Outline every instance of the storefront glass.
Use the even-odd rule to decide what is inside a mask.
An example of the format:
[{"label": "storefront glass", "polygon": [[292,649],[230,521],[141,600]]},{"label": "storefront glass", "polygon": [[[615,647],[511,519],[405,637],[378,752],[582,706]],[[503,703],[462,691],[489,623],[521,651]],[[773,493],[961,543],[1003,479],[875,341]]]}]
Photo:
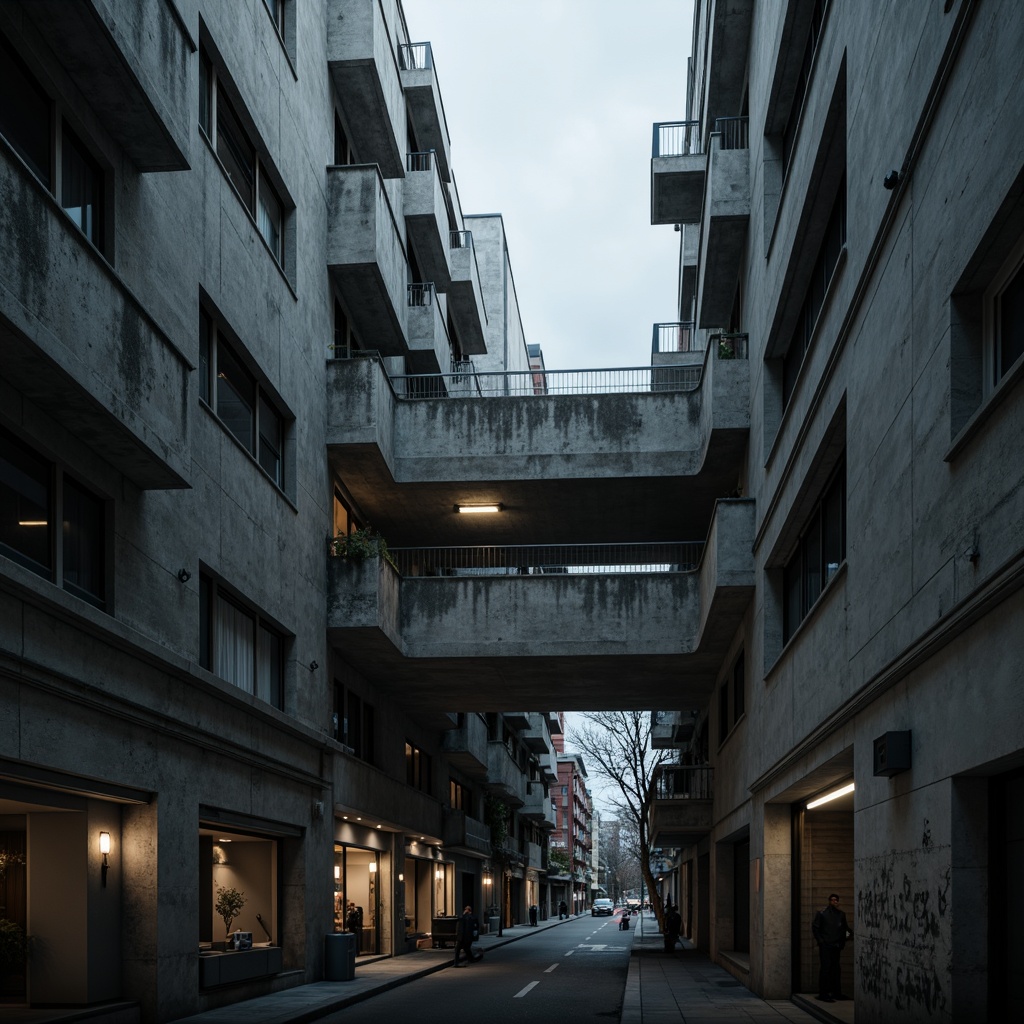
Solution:
[{"label": "storefront glass", "polygon": [[349,932],[357,935],[357,954],[362,955],[379,953],[381,949],[380,920],[381,887],[380,854],[376,851],[344,844],[336,844],[334,854],[334,931]]}]

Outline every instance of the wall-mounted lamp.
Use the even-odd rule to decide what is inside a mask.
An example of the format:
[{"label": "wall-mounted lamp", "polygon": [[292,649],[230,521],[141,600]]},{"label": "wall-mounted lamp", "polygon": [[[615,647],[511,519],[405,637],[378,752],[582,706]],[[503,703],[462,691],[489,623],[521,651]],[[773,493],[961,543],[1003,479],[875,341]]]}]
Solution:
[{"label": "wall-mounted lamp", "polygon": [[312,672],[316,671],[319,667],[318,661],[314,660],[309,663],[309,670]]},{"label": "wall-mounted lamp", "polygon": [[854,791],[854,782],[850,783],[838,788],[823,795],[806,804],[806,809],[809,810],[839,798]]},{"label": "wall-mounted lamp", "polygon": [[184,567],[178,570],[176,575],[178,580],[183,584],[187,583],[191,579],[192,575],[190,571]]},{"label": "wall-mounted lamp", "polygon": [[887,174],[883,180],[883,187],[887,190],[894,190],[901,182],[900,172],[894,169]]},{"label": "wall-mounted lamp", "polygon": [[369,864],[369,871],[371,874],[376,873],[377,869],[377,865],[376,861],[371,861]]},{"label": "wall-mounted lamp", "polygon": [[340,870],[341,870],[339,865],[334,865],[334,875],[335,881],[340,881]]},{"label": "wall-mounted lamp", "polygon": [[489,875],[485,875],[483,879],[483,885],[488,886],[492,885],[492,879]]},{"label": "wall-mounted lamp", "polygon": [[462,514],[472,514],[495,513],[502,511],[504,506],[500,503],[478,503],[474,504],[458,504],[454,505],[454,512]]},{"label": "wall-mounted lamp", "polygon": [[101,868],[101,881],[102,887],[106,887],[107,881],[107,873],[109,868],[108,857],[110,850],[110,833],[102,830],[99,834],[99,847],[103,860]]},{"label": "wall-mounted lamp", "polygon": [[439,868],[435,870],[435,880],[441,880],[443,876],[443,871]]},{"label": "wall-mounted lamp", "polygon": [[404,873],[399,873],[398,876],[398,881],[400,882],[404,882]]}]

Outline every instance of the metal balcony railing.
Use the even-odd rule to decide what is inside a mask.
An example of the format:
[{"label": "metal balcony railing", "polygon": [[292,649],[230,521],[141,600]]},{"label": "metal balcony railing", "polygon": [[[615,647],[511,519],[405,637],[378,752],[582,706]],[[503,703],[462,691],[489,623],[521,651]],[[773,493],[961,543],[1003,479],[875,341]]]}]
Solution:
[{"label": "metal balcony railing", "polygon": [[418,152],[411,152],[407,153],[407,164],[406,169],[411,172],[420,171],[428,171],[432,169],[435,156],[435,150],[433,150]]},{"label": "metal balcony railing", "polygon": [[655,799],[660,800],[712,800],[712,784],[713,768],[706,766],[689,766],[667,765],[661,767],[655,778]]},{"label": "metal balcony railing", "polygon": [[417,306],[425,306],[432,305],[434,300],[434,282],[418,282],[408,284],[407,288],[408,292],[408,304],[410,307]]},{"label": "metal balcony railing", "polygon": [[702,152],[701,143],[700,122],[696,120],[653,123],[652,158],[694,155],[698,155]]},{"label": "metal balcony railing", "polygon": [[642,574],[697,571],[705,542],[640,543],[596,545],[486,545],[482,546],[389,548],[389,553],[402,577],[484,577],[501,576],[540,577],[544,576]]},{"label": "metal balcony railing", "polygon": [[720,133],[722,137],[721,142],[721,150],[749,149],[749,119],[746,115],[741,117],[735,117],[715,118],[715,132]]},{"label": "metal balcony railing", "polygon": [[[482,371],[474,374],[474,393],[482,397],[513,397],[600,394],[639,394],[653,391],[666,392],[687,392],[699,389],[703,367],[692,364],[583,370],[564,370]],[[425,375],[397,375],[390,378],[397,397],[407,399],[434,399],[451,397],[449,374],[429,374]]]},{"label": "metal balcony railing", "polygon": [[429,42],[400,44],[398,50],[400,70],[425,70],[433,67],[431,46]]},{"label": "metal balcony railing", "polygon": [[472,231],[466,230],[452,230],[450,233],[450,249],[473,248],[473,242]]},{"label": "metal balcony railing", "polygon": [[703,351],[705,347],[703,339],[697,334],[695,321],[673,322],[657,323],[653,324],[652,341],[652,354],[677,352],[684,353]]}]

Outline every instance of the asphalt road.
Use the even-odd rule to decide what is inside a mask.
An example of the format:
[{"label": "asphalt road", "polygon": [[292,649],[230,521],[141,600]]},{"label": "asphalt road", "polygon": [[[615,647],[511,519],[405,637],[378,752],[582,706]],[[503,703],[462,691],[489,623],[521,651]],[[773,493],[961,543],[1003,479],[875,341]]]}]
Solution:
[{"label": "asphalt road", "polygon": [[611,917],[583,917],[489,951],[483,960],[462,968],[447,968],[322,1019],[329,1024],[371,1020],[434,1024],[479,1024],[483,1021],[549,1024],[553,1020],[607,1022],[619,1021],[628,967],[632,933],[621,932],[618,915]]}]

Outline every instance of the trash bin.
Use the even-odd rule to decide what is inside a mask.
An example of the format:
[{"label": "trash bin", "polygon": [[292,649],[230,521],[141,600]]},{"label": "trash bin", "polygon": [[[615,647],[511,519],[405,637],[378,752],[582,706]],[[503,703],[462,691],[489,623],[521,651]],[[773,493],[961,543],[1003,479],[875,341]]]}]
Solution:
[{"label": "trash bin", "polygon": [[352,933],[335,933],[325,935],[325,963],[324,978],[328,981],[347,981],[354,980],[356,950],[356,936]]},{"label": "trash bin", "polygon": [[531,905],[529,909],[529,920],[531,926],[537,926],[538,922],[538,905]]}]

